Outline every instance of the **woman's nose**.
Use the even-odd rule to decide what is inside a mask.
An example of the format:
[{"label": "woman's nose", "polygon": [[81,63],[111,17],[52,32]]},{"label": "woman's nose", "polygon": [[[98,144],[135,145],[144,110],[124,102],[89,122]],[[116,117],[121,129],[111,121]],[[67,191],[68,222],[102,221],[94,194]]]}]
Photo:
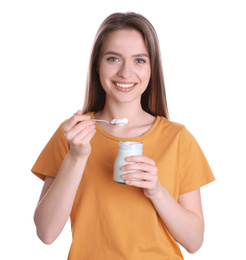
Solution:
[{"label": "woman's nose", "polygon": [[119,68],[118,75],[119,76],[125,79],[130,78],[132,75],[133,71],[132,64],[129,63],[131,62],[126,61],[124,62],[123,62]]}]

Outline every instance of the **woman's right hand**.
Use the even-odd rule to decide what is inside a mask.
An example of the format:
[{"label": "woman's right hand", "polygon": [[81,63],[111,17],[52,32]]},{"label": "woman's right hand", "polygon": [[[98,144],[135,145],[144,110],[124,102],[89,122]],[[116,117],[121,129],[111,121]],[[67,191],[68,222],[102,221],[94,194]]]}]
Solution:
[{"label": "woman's right hand", "polygon": [[91,121],[89,116],[83,115],[81,110],[80,110],[72,116],[64,125],[62,129],[70,145],[70,150],[68,154],[64,159],[56,178],[46,177],[44,186],[39,202],[35,211],[34,218],[35,224],[37,228],[37,234],[42,241],[47,244],[51,244],[58,237],[65,225],[70,215],[78,187],[82,178],[88,157],[91,151],[91,147],[90,142],[95,133],[95,122]]},{"label": "woman's right hand", "polygon": [[64,125],[62,129],[70,145],[70,149],[69,153],[78,159],[81,159],[81,157],[88,157],[91,151],[91,147],[90,142],[96,131],[95,128],[95,122],[90,120],[90,116],[86,115],[83,115],[81,110],[78,110]]}]

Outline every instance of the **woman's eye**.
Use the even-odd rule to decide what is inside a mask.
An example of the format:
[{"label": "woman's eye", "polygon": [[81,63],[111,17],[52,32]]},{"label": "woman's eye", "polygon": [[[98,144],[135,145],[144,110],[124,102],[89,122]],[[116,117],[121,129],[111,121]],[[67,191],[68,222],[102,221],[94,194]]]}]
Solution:
[{"label": "woman's eye", "polygon": [[116,61],[119,61],[119,59],[115,57],[110,57],[106,60],[114,62]]},{"label": "woman's eye", "polygon": [[147,62],[143,59],[138,59],[137,58],[136,63],[141,63],[139,64],[144,63]]}]

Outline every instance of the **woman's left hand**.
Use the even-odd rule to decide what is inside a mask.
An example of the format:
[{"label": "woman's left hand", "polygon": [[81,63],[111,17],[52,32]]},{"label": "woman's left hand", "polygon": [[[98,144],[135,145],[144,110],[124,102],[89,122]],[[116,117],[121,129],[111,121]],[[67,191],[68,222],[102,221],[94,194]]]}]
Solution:
[{"label": "woman's left hand", "polygon": [[[144,193],[146,197],[151,198],[156,195],[157,195],[159,189],[158,172],[156,165],[155,167],[155,162],[151,159],[145,156],[131,156],[126,159],[129,162],[134,162],[134,164],[128,164],[122,167],[121,170],[124,171],[137,171],[139,172],[135,172],[124,174],[121,176],[125,181],[126,184],[132,186],[143,188]],[[138,180],[133,180],[135,179],[140,179]]]}]

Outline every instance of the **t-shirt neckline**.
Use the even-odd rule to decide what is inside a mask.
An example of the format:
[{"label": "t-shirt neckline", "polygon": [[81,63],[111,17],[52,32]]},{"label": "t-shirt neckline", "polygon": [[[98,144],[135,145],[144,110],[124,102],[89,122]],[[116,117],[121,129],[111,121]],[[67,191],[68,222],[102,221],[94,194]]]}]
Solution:
[{"label": "t-shirt neckline", "polygon": [[[124,141],[129,140],[140,141],[146,138],[154,132],[161,119],[160,116],[157,116],[155,121],[151,127],[144,133],[140,136],[129,138],[124,138],[115,136],[110,134],[103,129],[96,123],[96,128],[100,134],[101,134],[105,137],[112,140],[119,141]],[[94,114],[94,112],[89,113],[92,119],[95,119]]]}]

